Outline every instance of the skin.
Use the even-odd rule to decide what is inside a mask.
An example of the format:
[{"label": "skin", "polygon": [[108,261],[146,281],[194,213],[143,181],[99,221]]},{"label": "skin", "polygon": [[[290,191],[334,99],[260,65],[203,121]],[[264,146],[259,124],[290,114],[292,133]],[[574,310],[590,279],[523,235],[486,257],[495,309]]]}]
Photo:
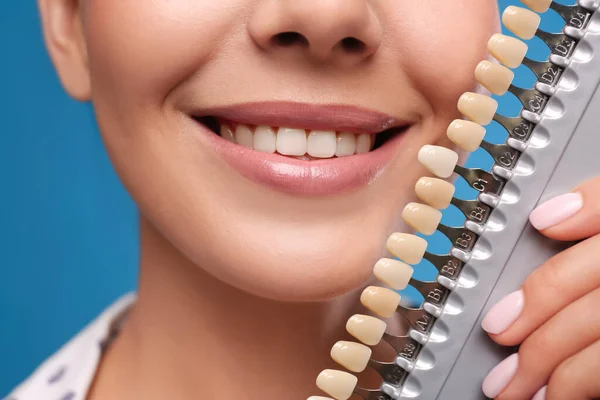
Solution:
[{"label": "skin", "polygon": [[[415,162],[417,150],[424,144],[447,144],[444,135],[448,122],[457,117],[456,102],[462,92],[474,89],[473,68],[486,57],[485,43],[498,28],[496,1],[331,0],[315,2],[290,0],[153,0],[39,0],[47,47],[65,88],[72,97],[93,103],[104,143],[115,168],[140,210],[141,248],[139,296],[123,329],[103,359],[89,399],[240,398],[265,399],[304,398],[317,392],[313,381],[320,370],[332,364],[327,355],[332,344],[343,337],[344,324],[357,300],[356,295],[370,277],[373,263],[384,254],[383,243],[391,232],[405,228],[397,224],[403,204],[411,200],[413,183],[425,173]],[[413,123],[404,142],[384,172],[368,186],[354,192],[329,197],[296,197],[276,192],[242,178],[209,149],[202,146],[184,121],[189,107],[212,107],[264,100],[298,101],[316,104],[350,104],[381,111]],[[294,30],[307,38],[306,46],[280,47],[270,41],[275,34]],[[494,339],[509,344],[532,338],[539,326],[520,327]],[[338,43],[349,35],[367,44],[358,52],[345,51]],[[502,398],[523,398],[518,395],[535,389],[517,381]],[[590,250],[571,250],[559,256],[568,259],[590,258]],[[568,305],[566,301],[547,311],[547,319]]]}]

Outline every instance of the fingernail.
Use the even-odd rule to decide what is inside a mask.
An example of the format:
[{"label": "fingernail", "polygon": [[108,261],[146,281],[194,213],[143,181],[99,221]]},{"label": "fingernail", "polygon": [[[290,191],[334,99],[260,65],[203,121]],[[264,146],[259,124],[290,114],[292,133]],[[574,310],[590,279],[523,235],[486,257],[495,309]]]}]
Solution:
[{"label": "fingernail", "polygon": [[546,398],[546,396],[547,386],[544,386],[536,393],[532,399],[533,400],[545,400]]},{"label": "fingernail", "polygon": [[498,334],[506,330],[518,317],[521,313],[524,305],[524,295],[522,290],[518,290],[518,291],[508,294],[490,309],[482,321],[482,328],[487,332],[493,334]]},{"label": "fingernail", "polygon": [[482,390],[485,395],[490,398],[495,398],[503,391],[513,378],[517,370],[518,364],[518,353],[515,353],[504,360],[495,367],[486,377],[482,385]]},{"label": "fingernail", "polygon": [[554,198],[545,202],[532,211],[529,218],[531,223],[536,229],[541,230],[549,228],[562,222],[574,215],[583,207],[583,199],[580,193],[568,193]]}]

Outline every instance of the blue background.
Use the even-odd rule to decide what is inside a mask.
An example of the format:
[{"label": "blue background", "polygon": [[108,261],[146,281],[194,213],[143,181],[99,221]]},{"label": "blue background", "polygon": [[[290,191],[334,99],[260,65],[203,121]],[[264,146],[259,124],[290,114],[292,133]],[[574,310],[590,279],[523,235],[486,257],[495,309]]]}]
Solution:
[{"label": "blue background", "polygon": [[[135,288],[137,259],[137,217],[134,205],[120,184],[105,154],[90,105],[73,102],[62,90],[43,45],[35,1],[0,0],[0,302],[0,396],[5,394],[29,374],[32,370],[120,295]],[[514,116],[521,107],[513,97],[507,95],[501,100],[500,113]],[[529,57],[544,60],[549,50],[537,39],[532,39]],[[468,165],[489,168],[492,159],[480,149],[469,160]],[[450,244],[441,234],[431,236],[430,251],[447,252]],[[532,87],[534,76],[521,66],[517,71],[516,85]],[[555,32],[562,22],[555,13],[548,12],[541,27]],[[433,279],[435,270],[424,262],[416,268],[417,279]],[[463,220],[456,209],[445,211],[443,223],[460,225]],[[506,133],[492,123],[487,139],[493,142],[503,141]],[[459,181],[457,196],[466,199],[475,197],[475,193]],[[501,9],[518,1],[499,0]]]}]

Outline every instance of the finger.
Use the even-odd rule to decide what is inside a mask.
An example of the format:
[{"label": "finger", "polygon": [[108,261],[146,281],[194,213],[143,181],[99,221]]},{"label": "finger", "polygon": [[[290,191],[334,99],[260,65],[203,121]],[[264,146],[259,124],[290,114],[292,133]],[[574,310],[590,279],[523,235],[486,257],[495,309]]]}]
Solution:
[{"label": "finger", "polygon": [[[548,382],[553,372],[563,362],[589,346],[600,338],[600,315],[597,311],[597,306],[600,302],[600,287],[565,308],[529,336],[520,346],[517,359],[511,362],[512,371],[500,367],[500,372],[493,370],[484,382],[484,389],[490,386],[501,393],[485,393],[499,400],[506,400],[529,399],[542,387]],[[495,382],[512,377],[505,388]]]},{"label": "finger", "polygon": [[551,238],[566,241],[580,240],[600,233],[600,177],[596,177],[580,185],[571,192],[554,198],[538,206],[530,215],[530,223],[543,234]]},{"label": "finger", "polygon": [[578,244],[554,256],[531,274],[526,280],[520,290],[509,295],[492,307],[482,322],[482,326],[490,335],[493,340],[500,344],[512,346],[520,343],[559,311],[578,299],[600,286],[600,264],[595,255],[600,247],[600,234]]},{"label": "finger", "polygon": [[600,340],[597,341],[561,364],[553,373],[545,392],[545,398],[539,397],[543,400],[560,400],[565,399],[580,400],[586,400],[600,398],[600,381],[598,373],[600,366]]}]

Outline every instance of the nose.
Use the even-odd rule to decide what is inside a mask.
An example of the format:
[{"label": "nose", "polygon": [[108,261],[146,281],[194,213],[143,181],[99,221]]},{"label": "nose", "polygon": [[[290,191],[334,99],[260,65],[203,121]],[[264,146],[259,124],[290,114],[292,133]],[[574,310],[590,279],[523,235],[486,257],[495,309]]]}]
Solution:
[{"label": "nose", "polygon": [[321,62],[343,59],[347,62],[359,62],[374,54],[381,45],[383,28],[379,19],[367,0],[266,0],[259,3],[253,14],[249,23],[249,33],[255,43],[265,51],[278,52],[284,49],[303,53],[314,61]]}]

